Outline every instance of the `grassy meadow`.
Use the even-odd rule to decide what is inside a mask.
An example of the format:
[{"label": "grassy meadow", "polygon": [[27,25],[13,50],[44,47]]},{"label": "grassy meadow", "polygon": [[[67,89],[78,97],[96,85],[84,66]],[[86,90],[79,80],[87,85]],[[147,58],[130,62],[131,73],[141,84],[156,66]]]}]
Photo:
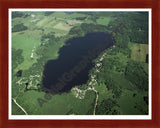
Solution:
[{"label": "grassy meadow", "polygon": [[146,56],[148,53],[148,44],[137,44],[135,42],[132,48],[131,58],[136,61],[146,62]]}]

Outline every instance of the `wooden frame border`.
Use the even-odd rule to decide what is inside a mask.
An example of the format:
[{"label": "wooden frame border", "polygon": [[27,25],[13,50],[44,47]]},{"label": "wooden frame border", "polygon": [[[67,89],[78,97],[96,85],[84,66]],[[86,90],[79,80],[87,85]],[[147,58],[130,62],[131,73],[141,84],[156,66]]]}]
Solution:
[{"label": "wooden frame border", "polygon": [[[5,128],[13,128],[38,127],[40,128],[45,127],[49,128],[52,127],[85,127],[89,128],[90,127],[123,127],[121,128],[128,127],[140,127],[145,128],[149,127],[158,128],[160,127],[160,92],[159,94],[160,88],[160,71],[159,46],[160,40],[159,38],[160,34],[158,30],[160,30],[160,20],[159,18],[160,14],[159,10],[160,6],[160,1],[156,0],[136,0],[132,1],[126,0],[107,0],[109,1],[101,0],[73,0],[61,0],[55,1],[57,0],[48,1],[50,0],[42,1],[34,0],[30,1],[24,0],[16,0],[12,1],[8,0],[0,0],[0,127]],[[151,8],[152,10],[152,119],[150,120],[8,120],[8,58],[8,9],[10,8]]]}]

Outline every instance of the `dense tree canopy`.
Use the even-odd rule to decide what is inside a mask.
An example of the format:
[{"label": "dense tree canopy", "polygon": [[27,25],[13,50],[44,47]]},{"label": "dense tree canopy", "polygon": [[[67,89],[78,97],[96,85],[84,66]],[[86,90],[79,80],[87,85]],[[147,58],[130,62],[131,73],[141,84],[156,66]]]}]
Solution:
[{"label": "dense tree canopy", "polygon": [[12,18],[21,17],[25,15],[21,12],[15,12],[17,11],[13,12],[12,13]]},{"label": "dense tree canopy", "polygon": [[128,64],[126,68],[125,75],[126,79],[127,79],[137,86],[139,89],[144,90],[148,90],[148,76],[146,72],[145,72],[143,67],[142,66],[139,62],[136,62],[131,60],[131,61],[128,62]]},{"label": "dense tree canopy", "polygon": [[97,31],[101,32],[99,31],[106,31],[107,29],[107,27],[103,25],[99,25],[90,23],[91,24],[83,23],[79,26],[76,26],[72,28],[69,32],[69,34],[73,35],[77,35],[77,36],[88,33]]},{"label": "dense tree canopy", "polygon": [[45,11],[45,16],[48,16],[54,13],[54,12],[47,11],[46,13]]},{"label": "dense tree canopy", "polygon": [[12,32],[16,32],[23,31],[28,29],[28,27],[24,26],[23,23],[19,23],[21,24],[14,25],[13,29],[12,27]]},{"label": "dense tree canopy", "polygon": [[119,113],[116,108],[117,106],[118,108],[118,106],[115,100],[109,99],[105,99],[107,100],[103,100],[100,104],[99,103],[96,109],[96,114],[99,115],[115,115],[119,114]]},{"label": "dense tree canopy", "polygon": [[135,13],[129,12],[131,13],[126,12],[122,12],[124,13],[120,13],[122,14],[118,16],[118,18],[112,22],[109,23],[108,28],[111,31],[115,33],[117,33],[117,30],[119,34],[120,33],[125,29],[126,33],[124,35],[127,37],[122,37],[123,39],[128,37],[126,36],[128,36],[131,42],[138,43],[146,43],[147,45],[148,41],[148,22],[145,21],[148,21],[148,15],[147,11],[146,13],[141,13],[137,12],[137,14]]}]

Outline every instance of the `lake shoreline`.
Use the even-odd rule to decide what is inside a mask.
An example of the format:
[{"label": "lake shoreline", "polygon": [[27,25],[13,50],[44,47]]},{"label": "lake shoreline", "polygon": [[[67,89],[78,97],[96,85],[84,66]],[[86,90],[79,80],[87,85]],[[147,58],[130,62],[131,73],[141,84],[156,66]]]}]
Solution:
[{"label": "lake shoreline", "polygon": [[[48,61],[45,67],[43,74],[43,83],[42,88],[45,88],[57,94],[57,93],[61,93],[70,91],[71,88],[77,85],[85,84],[89,78],[88,75],[89,75],[89,71],[94,67],[94,65],[92,61],[102,52],[113,45],[114,43],[113,39],[110,34],[103,32],[92,32],[94,33],[89,33],[87,34],[83,37],[75,37],[66,41],[64,46],[59,50],[59,56],[57,60],[52,60]],[[54,76],[57,79],[54,79],[56,82],[53,81]],[[68,63],[68,57],[70,62],[72,63]],[[77,71],[77,69],[81,70],[82,71]],[[72,55],[75,53],[77,55]],[[72,59],[69,58],[72,56]],[[89,42],[88,44],[87,46],[87,42]],[[85,46],[86,44],[86,48],[84,48]],[[86,59],[87,57],[88,55],[88,59]],[[76,65],[80,64],[79,65],[79,66]],[[69,55],[64,55],[67,54]],[[84,60],[82,59],[85,58]],[[57,76],[55,75],[58,74]]]}]

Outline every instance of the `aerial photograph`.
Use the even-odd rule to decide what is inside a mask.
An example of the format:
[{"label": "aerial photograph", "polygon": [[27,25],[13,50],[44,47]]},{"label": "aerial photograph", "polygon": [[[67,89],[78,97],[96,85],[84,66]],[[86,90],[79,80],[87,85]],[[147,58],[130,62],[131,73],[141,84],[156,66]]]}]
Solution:
[{"label": "aerial photograph", "polygon": [[149,11],[67,11],[51,11],[45,9],[41,11],[22,11],[12,10],[11,15],[11,66],[10,70],[11,74],[11,114],[14,115],[149,115],[149,55]]}]

